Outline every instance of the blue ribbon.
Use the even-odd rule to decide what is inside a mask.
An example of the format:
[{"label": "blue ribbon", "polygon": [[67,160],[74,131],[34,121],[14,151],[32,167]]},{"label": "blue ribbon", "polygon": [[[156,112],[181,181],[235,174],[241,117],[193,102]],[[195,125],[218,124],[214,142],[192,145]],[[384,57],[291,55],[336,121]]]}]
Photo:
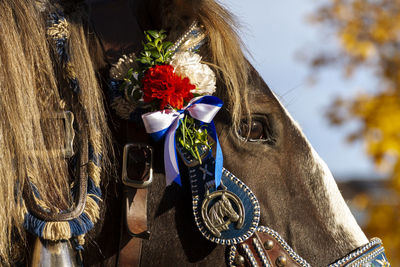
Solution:
[{"label": "blue ribbon", "polygon": [[164,150],[164,159],[166,179],[166,184],[170,185],[173,181],[181,185],[181,181],[178,164],[178,160],[177,156],[175,134],[180,124],[180,120],[188,115],[206,124],[212,138],[216,141],[215,176],[215,184],[217,188],[220,185],[222,173],[223,161],[222,151],[218,139],[213,119],[224,103],[219,98],[212,96],[201,96],[191,100],[188,105],[181,110],[165,110],[147,113],[142,115],[142,117],[146,130],[146,132],[150,134],[154,140],[158,141],[165,137]]}]

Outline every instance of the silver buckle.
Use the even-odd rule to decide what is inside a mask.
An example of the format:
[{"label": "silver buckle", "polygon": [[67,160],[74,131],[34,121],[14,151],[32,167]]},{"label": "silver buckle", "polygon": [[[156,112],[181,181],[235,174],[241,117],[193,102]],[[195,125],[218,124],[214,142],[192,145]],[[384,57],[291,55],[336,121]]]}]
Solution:
[{"label": "silver buckle", "polygon": [[63,152],[65,158],[70,158],[75,154],[73,146],[75,136],[75,132],[73,126],[74,118],[74,114],[70,111],[65,111],[61,113],[58,113],[56,116],[57,119],[62,119],[64,120],[65,128],[65,146]]},{"label": "silver buckle", "polygon": [[[153,148],[149,145],[141,143],[129,143],[124,146],[123,154],[122,177],[122,182],[126,185],[131,187],[140,189],[148,187],[152,183],[153,179]],[[142,181],[138,178],[137,180],[129,178],[128,172],[128,168],[135,168],[135,172],[137,170],[131,163],[129,167],[128,164],[130,159],[128,155],[134,155],[131,159],[135,161],[136,165],[143,164],[142,168],[142,172],[138,174],[141,179],[148,175],[148,179]],[[136,150],[140,151],[144,154],[142,158],[137,158],[141,155],[134,154],[130,154],[131,150]]]},{"label": "silver buckle", "polygon": [[[75,133],[73,125],[74,121],[74,114],[70,111],[61,111],[51,115],[43,119],[50,120],[63,120],[64,130],[64,141],[65,139],[64,148],[59,149],[52,148],[48,148],[47,152],[48,151],[60,151],[60,155],[64,157],[65,158],[70,158],[75,155],[74,147],[74,143]],[[39,156],[41,155],[42,151],[38,150],[39,151],[34,151],[35,154],[37,152]]]}]

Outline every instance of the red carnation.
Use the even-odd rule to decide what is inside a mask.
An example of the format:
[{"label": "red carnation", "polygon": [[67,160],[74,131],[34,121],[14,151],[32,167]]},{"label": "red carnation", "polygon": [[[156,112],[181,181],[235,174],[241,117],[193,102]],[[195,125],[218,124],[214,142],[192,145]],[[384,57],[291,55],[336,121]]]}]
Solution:
[{"label": "red carnation", "polygon": [[146,71],[143,80],[143,89],[144,95],[143,100],[146,102],[150,102],[154,100],[160,100],[160,110],[165,109],[169,105],[175,108],[180,109],[184,106],[184,101],[188,102],[193,98],[193,94],[189,91],[195,89],[195,86],[191,84],[189,79],[186,77],[182,79],[182,78],[174,73],[174,68],[170,65],[156,65]]}]

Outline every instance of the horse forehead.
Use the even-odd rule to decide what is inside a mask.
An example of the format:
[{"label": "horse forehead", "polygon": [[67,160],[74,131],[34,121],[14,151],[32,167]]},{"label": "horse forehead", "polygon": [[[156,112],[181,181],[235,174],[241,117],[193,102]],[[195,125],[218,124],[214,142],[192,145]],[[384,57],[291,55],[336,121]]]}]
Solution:
[{"label": "horse forehead", "polygon": [[276,95],[268,88],[264,90],[258,90],[250,91],[248,95],[249,107],[251,111],[251,113],[281,113],[282,115],[287,114],[287,112],[284,107],[280,102]]}]

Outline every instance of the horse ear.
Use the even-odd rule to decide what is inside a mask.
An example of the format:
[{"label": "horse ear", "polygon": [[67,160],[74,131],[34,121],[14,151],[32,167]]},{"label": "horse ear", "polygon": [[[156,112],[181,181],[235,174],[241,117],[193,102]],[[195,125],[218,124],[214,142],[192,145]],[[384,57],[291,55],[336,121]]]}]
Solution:
[{"label": "horse ear", "polygon": [[187,16],[193,16],[194,6],[196,1],[190,0],[174,0],[174,6],[183,14]]},{"label": "horse ear", "polygon": [[221,197],[222,200],[225,201],[227,200],[227,198],[224,192]]}]

